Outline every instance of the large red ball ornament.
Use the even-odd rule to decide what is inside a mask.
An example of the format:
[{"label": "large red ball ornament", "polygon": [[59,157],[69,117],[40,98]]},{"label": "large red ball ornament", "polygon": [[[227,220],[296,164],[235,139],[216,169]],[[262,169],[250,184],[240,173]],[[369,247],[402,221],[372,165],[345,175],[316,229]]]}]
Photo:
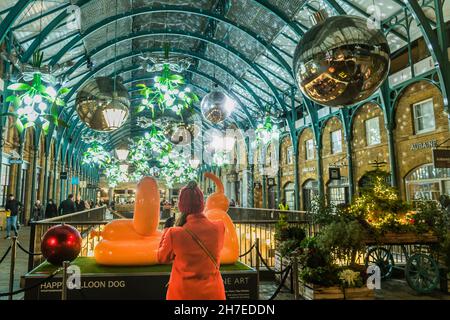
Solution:
[{"label": "large red ball ornament", "polygon": [[47,260],[50,263],[57,266],[61,266],[64,261],[72,261],[77,258],[81,250],[82,242],[82,237],[77,229],[67,224],[63,224],[61,225],[57,225],[47,230],[42,239],[41,246],[41,250],[43,255]]}]

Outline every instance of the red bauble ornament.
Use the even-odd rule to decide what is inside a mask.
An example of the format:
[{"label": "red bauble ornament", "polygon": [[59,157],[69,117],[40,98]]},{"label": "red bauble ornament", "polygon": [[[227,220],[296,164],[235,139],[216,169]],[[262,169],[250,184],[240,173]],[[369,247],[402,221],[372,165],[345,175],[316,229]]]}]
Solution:
[{"label": "red bauble ornament", "polygon": [[64,224],[60,225],[57,225],[47,230],[42,239],[41,246],[41,250],[43,255],[47,260],[50,263],[54,265],[61,266],[64,261],[73,261],[79,254],[81,250],[82,238],[78,230],[70,225]]}]

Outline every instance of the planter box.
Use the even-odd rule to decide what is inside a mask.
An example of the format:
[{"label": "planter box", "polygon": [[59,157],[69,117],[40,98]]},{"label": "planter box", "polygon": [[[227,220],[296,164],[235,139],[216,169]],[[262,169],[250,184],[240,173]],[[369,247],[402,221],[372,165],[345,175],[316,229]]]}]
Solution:
[{"label": "planter box", "polygon": [[370,300],[374,299],[374,290],[371,290],[366,287],[356,288],[345,288],[345,294],[341,287],[336,286],[328,287],[320,286],[303,282],[299,280],[299,292],[302,297],[307,300]]},{"label": "planter box", "polygon": [[[308,300],[373,300],[375,296],[373,291],[364,286],[360,288],[345,288],[345,296],[342,288],[338,286],[328,287],[320,286],[308,283],[305,283],[299,279],[299,295]],[[290,263],[290,259],[285,257],[283,258],[280,253],[276,250],[275,259],[275,271],[284,270]],[[294,286],[292,275],[289,273],[284,286],[293,292]],[[275,277],[277,282],[280,283],[281,277],[278,273]],[[301,271],[301,267],[299,267],[298,275]]]}]

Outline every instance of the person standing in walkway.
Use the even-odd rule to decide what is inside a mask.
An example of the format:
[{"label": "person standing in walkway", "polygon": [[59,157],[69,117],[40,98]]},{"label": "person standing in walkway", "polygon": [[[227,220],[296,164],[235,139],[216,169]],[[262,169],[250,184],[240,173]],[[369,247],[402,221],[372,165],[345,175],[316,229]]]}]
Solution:
[{"label": "person standing in walkway", "polygon": [[167,201],[165,201],[163,205],[163,217],[166,218],[170,217],[171,215],[171,204]]},{"label": "person standing in walkway", "polygon": [[78,196],[77,195],[77,199],[75,203],[76,205],[76,209],[78,213],[78,211],[82,211],[86,210],[86,208],[85,201],[80,198],[82,197]]},{"label": "person standing in walkway", "polygon": [[73,200],[73,194],[69,194],[67,199],[63,201],[62,202],[58,210],[59,214],[63,214],[62,215],[66,214],[75,213],[77,210],[75,203]]},{"label": "person standing in walkway", "polygon": [[5,209],[7,212],[7,222],[6,235],[5,239],[10,239],[10,235],[11,229],[15,232],[15,236],[18,236],[17,224],[17,220],[19,209],[21,206],[20,202],[15,199],[13,194],[9,194],[8,200],[7,200],[5,205]]},{"label": "person standing in walkway", "polygon": [[36,200],[36,201],[33,208],[33,220],[36,221],[37,221],[43,218],[42,214],[43,214],[42,204],[41,204],[40,200]]},{"label": "person standing in walkway", "polygon": [[219,269],[220,263],[220,255],[224,242],[225,227],[222,221],[211,221],[203,214],[204,206],[203,194],[195,181],[191,181],[188,185],[181,190],[179,196],[178,207],[181,214],[176,223],[176,227],[165,226],[158,251],[158,259],[160,263],[165,264],[173,262],[166,298],[170,300],[226,300],[224,285]]},{"label": "person standing in walkway", "polygon": [[48,203],[45,210],[45,218],[52,218],[57,216],[58,214],[58,210],[56,205],[52,199],[51,198],[48,202]]}]

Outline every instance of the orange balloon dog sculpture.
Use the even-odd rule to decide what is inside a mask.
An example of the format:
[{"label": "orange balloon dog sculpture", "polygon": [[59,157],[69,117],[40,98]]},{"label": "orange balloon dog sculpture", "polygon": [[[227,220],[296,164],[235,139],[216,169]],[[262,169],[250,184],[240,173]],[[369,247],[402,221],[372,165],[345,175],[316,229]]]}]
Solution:
[{"label": "orange balloon dog sculpture", "polygon": [[96,245],[94,252],[95,259],[98,264],[105,265],[130,266],[139,265],[150,265],[158,263],[157,252],[162,233],[157,230],[159,223],[159,210],[160,200],[158,187],[155,179],[148,177],[143,177],[137,186],[136,198],[133,219],[123,219],[115,220],[106,225],[104,229],[101,233],[94,233],[94,235],[100,235],[104,238]]},{"label": "orange balloon dog sculpture", "polygon": [[229,206],[229,201],[224,192],[224,187],[220,179],[213,174],[208,172],[204,176],[210,179],[216,184],[217,190],[216,192],[212,194],[207,198],[204,213],[210,221],[219,220],[224,221],[225,229],[224,246],[221,255],[220,264],[233,264],[238,260],[239,252],[239,246],[237,234],[233,222],[227,213]]}]

